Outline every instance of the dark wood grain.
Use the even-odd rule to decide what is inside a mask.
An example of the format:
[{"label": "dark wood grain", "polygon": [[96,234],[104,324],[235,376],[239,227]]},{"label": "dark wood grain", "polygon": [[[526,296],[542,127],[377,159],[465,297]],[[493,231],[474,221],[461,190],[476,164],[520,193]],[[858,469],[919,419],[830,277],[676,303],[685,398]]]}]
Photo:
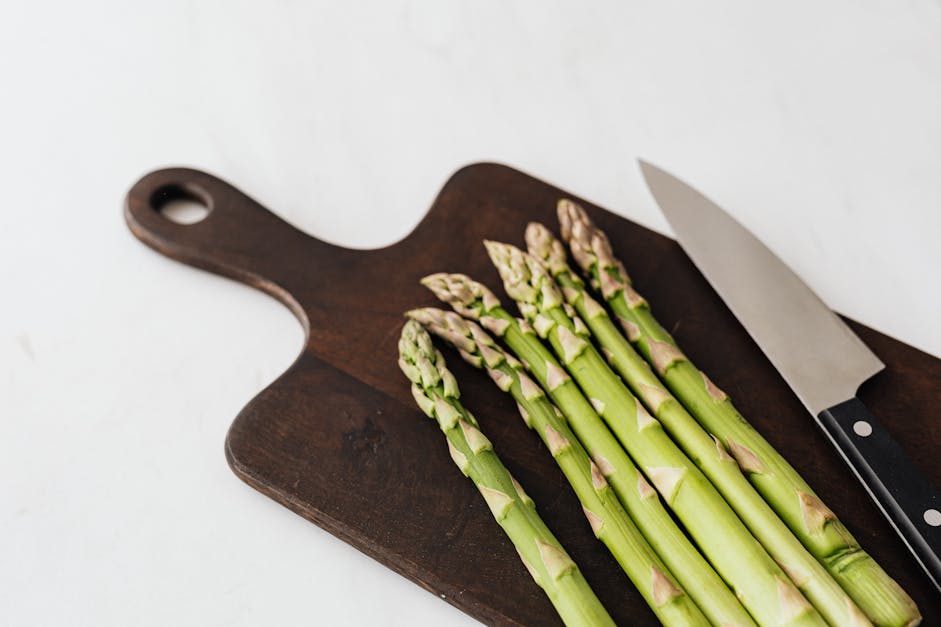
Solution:
[{"label": "dark wood grain", "polygon": [[[528,576],[471,484],[455,470],[436,425],[417,410],[396,364],[396,346],[404,309],[437,303],[417,281],[433,271],[462,271],[496,288],[500,283],[479,242],[485,237],[521,244],[525,223],[537,219],[556,229],[554,206],[559,195],[575,196],[507,167],[480,163],[457,171],[446,184],[426,217],[407,238],[383,250],[355,251],[326,244],[295,229],[228,184],[205,173],[187,169],[160,170],[144,177],[128,193],[125,216],[137,238],[165,255],[257,287],[284,302],[304,324],[307,339],[294,365],[246,406],[233,422],[224,448],[231,467],[245,482],[487,624],[557,624],[552,607]],[[812,484],[871,553],[911,593],[933,625],[941,620],[941,599],[791,391],[674,241],[584,202],[592,217],[607,231],[637,285],[692,359],[734,398],[739,408]],[[501,457],[534,498],[545,520],[572,554],[619,625],[656,625],[656,621],[613,560],[593,537],[571,490],[536,436],[523,426],[509,398],[447,350],[468,407],[477,415]],[[887,365],[859,394],[932,480],[941,484],[941,360],[856,323],[849,322]],[[187,227],[170,222],[157,210],[164,201],[182,196],[198,198],[212,209],[205,220]]]}]

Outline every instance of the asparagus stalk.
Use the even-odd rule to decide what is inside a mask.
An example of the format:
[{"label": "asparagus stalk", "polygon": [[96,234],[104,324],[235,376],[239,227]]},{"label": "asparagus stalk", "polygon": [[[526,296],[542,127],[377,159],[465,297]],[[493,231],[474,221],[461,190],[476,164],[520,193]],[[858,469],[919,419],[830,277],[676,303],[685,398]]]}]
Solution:
[{"label": "asparagus stalk", "polygon": [[860,546],[858,542],[790,464],[738,412],[727,395],[720,389],[683,354],[670,334],[658,323],[645,299],[634,290],[623,264],[614,255],[607,236],[592,223],[582,208],[569,200],[559,200],[558,211],[563,239],[568,242],[573,257],[618,318],[627,338],[655,369],[667,386],[704,427],[727,447],[754,486],[803,544],[825,567],[876,626],[898,627],[918,624],[921,618],[918,608],[904,591]]},{"label": "asparagus stalk", "polygon": [[867,624],[859,609],[829,573],[805,548],[748,481],[721,442],[712,438],[662,384],[646,362],[623,336],[603,308],[588,295],[583,282],[571,270],[567,263],[565,249],[545,226],[531,222],[526,231],[527,245],[533,256],[542,261],[545,268],[556,280],[566,301],[585,322],[611,365],[624,379],[636,396],[641,399],[683,451],[693,459],[768,552],[788,574],[801,591],[830,623],[838,625]]},{"label": "asparagus stalk", "polygon": [[[528,427],[536,431],[576,492],[586,517],[596,537],[606,545],[661,622],[666,625],[709,626],[709,622],[693,601],[680,587],[666,565],[662,562],[626,513],[604,476],[572,432],[563,416],[548,399],[541,387],[526,375],[520,362],[502,350],[482,328],[455,313],[433,308],[424,308],[407,312],[408,317],[421,323],[427,330],[451,343],[469,363],[480,369],[485,369],[497,386],[515,399],[521,416]],[[738,612],[723,612],[716,624],[740,623],[753,625],[746,612],[714,572],[706,565],[718,586],[712,592],[724,595],[723,601],[730,603]]]},{"label": "asparagus stalk", "polygon": [[[657,423],[632,399],[628,408],[602,402],[593,387],[585,390],[594,397],[588,401],[552,354],[539,340],[533,327],[527,321],[518,321],[501,307],[498,299],[487,288],[463,275],[439,274],[424,278],[423,283],[460,314],[476,319],[506,342],[564,412],[578,436],[587,447],[599,467],[633,515],[631,492],[650,493],[650,486],[615,441],[613,448],[596,448],[591,442],[604,442],[603,434],[612,435],[598,418],[599,412],[617,436],[635,435],[639,438],[618,437],[623,445],[627,439],[637,444],[628,450],[718,572],[759,624],[790,625],[821,625],[825,623],[697,469],[665,436]],[[613,386],[605,380],[602,387],[622,387],[615,379]],[[663,558],[671,548],[657,547]],[[591,378],[592,369],[581,367]],[[632,485],[619,488],[626,480]],[[662,437],[649,437],[657,431]]]},{"label": "asparagus stalk", "polygon": [[457,383],[448,369],[440,352],[435,349],[427,332],[415,320],[405,323],[399,343],[399,367],[412,383],[412,394],[421,410],[435,420],[446,436],[451,457],[460,470],[474,482],[497,521],[512,541],[522,561],[535,581],[545,592],[566,625],[575,626],[589,625],[610,626],[614,623],[574,563],[537,514],[533,503],[503,465],[492,449],[492,445],[479,429],[477,421],[460,403]]}]

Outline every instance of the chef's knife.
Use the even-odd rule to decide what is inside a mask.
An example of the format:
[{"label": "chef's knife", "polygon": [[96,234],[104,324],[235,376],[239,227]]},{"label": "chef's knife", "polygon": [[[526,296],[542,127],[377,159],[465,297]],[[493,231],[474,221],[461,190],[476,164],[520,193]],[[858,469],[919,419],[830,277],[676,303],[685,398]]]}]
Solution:
[{"label": "chef's knife", "polygon": [[862,383],[884,368],[884,364],[787,266],[747,230],[705,196],[667,172],[641,160],[641,168],[649,188],[676,235],[681,246],[803,402],[935,584],[941,590],[941,496],[855,394]]}]

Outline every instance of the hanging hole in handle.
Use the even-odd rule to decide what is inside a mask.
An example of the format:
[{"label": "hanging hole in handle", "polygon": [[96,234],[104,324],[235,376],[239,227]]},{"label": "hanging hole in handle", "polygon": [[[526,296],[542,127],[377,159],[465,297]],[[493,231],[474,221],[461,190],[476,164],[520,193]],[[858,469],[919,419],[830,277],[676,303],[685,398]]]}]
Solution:
[{"label": "hanging hole in handle", "polygon": [[151,205],[153,209],[172,222],[185,226],[195,224],[205,219],[211,211],[212,207],[209,196],[202,190],[196,187],[179,185],[174,184],[161,187],[155,191],[151,198]]}]

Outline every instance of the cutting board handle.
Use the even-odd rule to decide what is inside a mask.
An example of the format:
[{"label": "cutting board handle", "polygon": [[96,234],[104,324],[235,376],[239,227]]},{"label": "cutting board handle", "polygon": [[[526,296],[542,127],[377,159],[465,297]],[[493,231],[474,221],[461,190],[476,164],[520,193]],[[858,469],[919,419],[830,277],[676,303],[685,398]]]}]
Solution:
[{"label": "cutting board handle", "polygon": [[[304,273],[299,268],[313,269],[307,265],[328,245],[298,230],[228,183],[202,171],[186,168],[171,168],[154,171],[141,178],[128,192],[125,205],[125,219],[132,233],[151,248],[173,259],[241,281],[273,295],[289,307],[307,328],[308,319],[295,295],[302,292],[299,279]],[[208,207],[208,214],[201,220],[192,224],[174,222],[161,212],[161,207],[174,200],[191,200]],[[304,259],[286,258],[287,251],[303,250],[312,256]],[[303,239],[303,246],[290,245]]]}]

